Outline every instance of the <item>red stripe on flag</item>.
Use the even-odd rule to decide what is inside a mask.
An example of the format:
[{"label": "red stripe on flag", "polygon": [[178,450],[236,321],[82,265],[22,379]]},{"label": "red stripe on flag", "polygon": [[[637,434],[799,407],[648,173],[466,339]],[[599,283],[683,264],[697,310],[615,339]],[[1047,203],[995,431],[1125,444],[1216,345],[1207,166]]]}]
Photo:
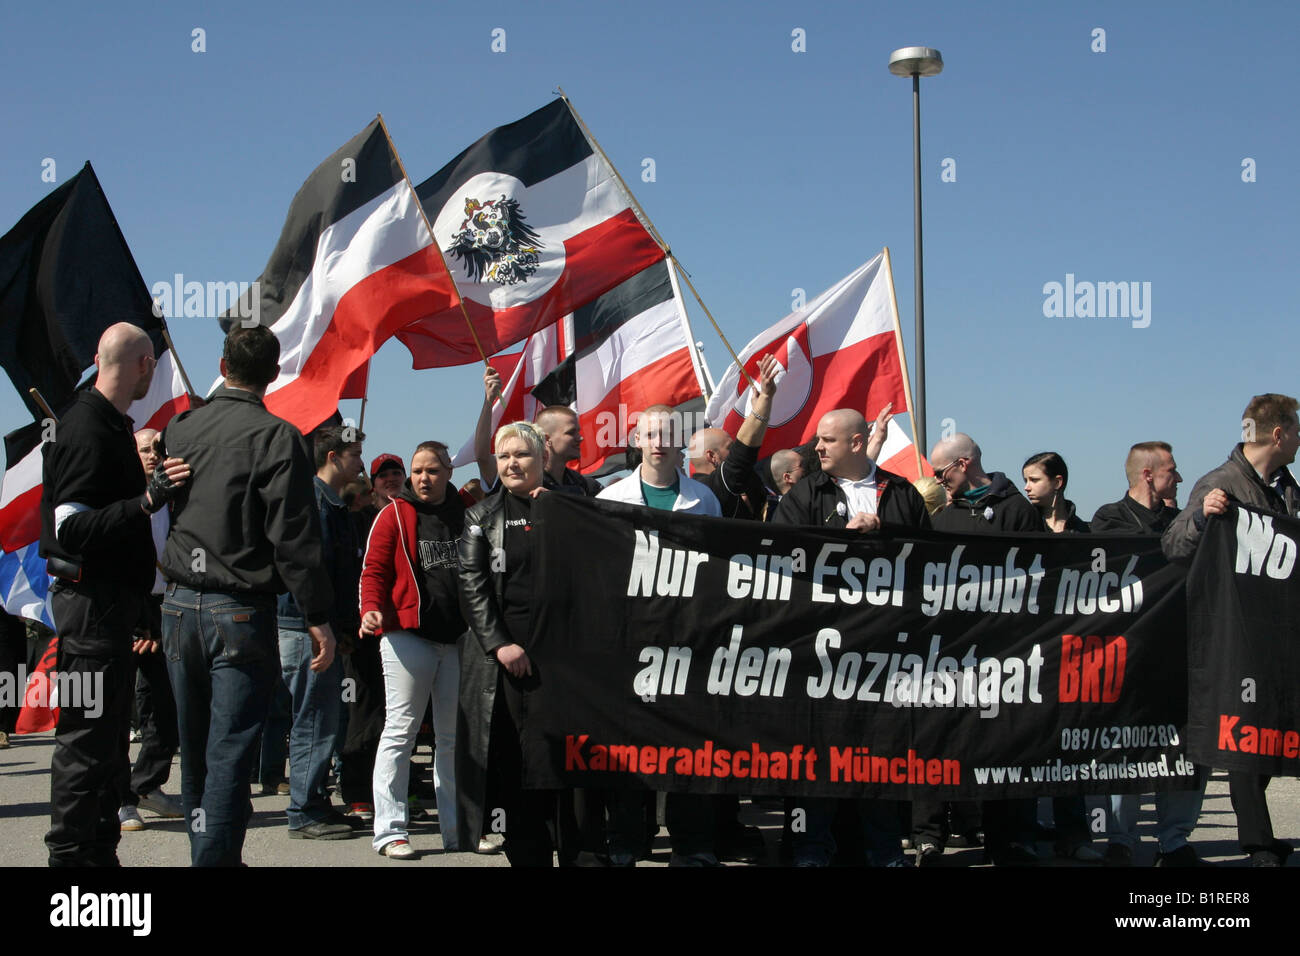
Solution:
[{"label": "red stripe on flag", "polygon": [[430,314],[445,312],[457,305],[448,275],[436,248],[430,245],[360,280],[341,296],[329,325],[315,345],[296,380],[266,396],[267,409],[307,433],[335,412],[342,383],[400,328]]},{"label": "red stripe on flag", "polygon": [[13,552],[38,540],[41,533],[40,503],[42,491],[42,486],[38,485],[19,495],[0,512],[0,547],[7,552]]},{"label": "red stripe on flag", "polygon": [[58,637],[52,636],[35,670],[29,677],[24,692],[23,702],[15,726],[15,735],[38,733],[54,729],[57,724],[59,710],[50,706],[52,688],[53,668],[57,657]]},{"label": "red stripe on flag", "polygon": [[368,385],[368,374],[370,365],[368,361],[352,373],[345,382],[340,392],[339,399],[362,399],[366,397]]},{"label": "red stripe on flag", "polygon": [[[556,283],[536,300],[499,311],[466,298],[464,304],[487,354],[505,349],[550,325],[644,269],[664,258],[664,252],[642,227],[634,212],[629,209],[565,240],[565,270]],[[437,315],[399,332],[398,337],[411,352],[415,369],[452,366],[482,361],[458,307],[453,315]]]},{"label": "red stripe on flag", "polygon": [[162,405],[149,419],[145,424],[140,426],[137,431],[147,428],[161,431],[175,415],[187,410],[191,407],[190,397],[186,395],[180,395]]}]

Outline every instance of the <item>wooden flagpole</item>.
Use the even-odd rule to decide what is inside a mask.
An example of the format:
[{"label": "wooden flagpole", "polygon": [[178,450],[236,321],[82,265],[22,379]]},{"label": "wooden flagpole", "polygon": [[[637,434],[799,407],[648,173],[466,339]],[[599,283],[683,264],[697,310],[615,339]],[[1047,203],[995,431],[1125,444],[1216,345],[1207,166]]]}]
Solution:
[{"label": "wooden flagpole", "polygon": [[30,395],[37,404],[45,413],[47,417],[57,422],[58,418],[41,394],[37,388],[33,386],[28,389]]},{"label": "wooden flagpole", "polygon": [[756,384],[745,368],[691,281],[688,274],[655,227],[617,169],[589,129],[562,88],[557,87],[558,94],[565,103],[591,146],[610,169],[619,185],[631,204],[637,217],[664,252],[666,257],[677,270],[679,277],[684,280],[743,376],[750,386],[757,388]]},{"label": "wooden flagpole", "polygon": [[[915,407],[911,392],[909,367],[907,363],[901,331],[901,325],[892,273],[892,265],[888,246],[883,248],[884,266],[888,284],[891,308],[893,319],[896,344],[902,368],[906,401],[910,415],[915,416]],[[918,478],[924,475],[921,452],[916,439],[917,431],[915,421],[913,421],[913,445],[917,464]]]},{"label": "wooden flagpole", "polygon": [[171,353],[177,369],[187,394],[192,398],[198,397],[184,368],[179,356],[178,352],[170,335],[165,317],[159,316],[161,327],[161,334],[167,348]]},{"label": "wooden flagpole", "polygon": [[460,293],[450,270],[447,266],[430,221],[410,179],[381,114],[378,118],[392,153],[397,162],[422,218],[426,225],[433,245],[456,294],[459,306],[477,349],[485,366],[489,365],[487,356],[464,304],[464,298]]}]

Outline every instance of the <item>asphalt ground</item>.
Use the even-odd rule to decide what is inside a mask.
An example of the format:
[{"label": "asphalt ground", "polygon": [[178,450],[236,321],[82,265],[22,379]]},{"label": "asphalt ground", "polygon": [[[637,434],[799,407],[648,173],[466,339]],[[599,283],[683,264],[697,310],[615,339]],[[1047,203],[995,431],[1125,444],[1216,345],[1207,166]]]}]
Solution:
[{"label": "asphalt ground", "polygon": [[[427,800],[428,816],[411,822],[410,836],[418,857],[407,861],[392,861],[372,851],[369,831],[360,831],[350,839],[329,841],[291,840],[288,835],[286,817],[287,795],[261,796],[254,786],[253,814],[242,858],[251,867],[506,867],[507,861],[501,854],[444,853],[431,800]],[[0,867],[43,867],[48,863],[43,838],[49,824],[50,763],[55,741],[52,732],[11,738],[12,747],[0,751]],[[122,833],[119,859],[125,867],[183,867],[189,865],[189,850],[183,820],[164,820],[143,809],[144,831]],[[1236,842],[1236,828],[1225,775],[1217,772],[1211,777],[1200,821],[1191,841],[1202,858],[1224,867],[1247,866]],[[1276,836],[1300,844],[1300,779],[1276,778],[1267,791]],[[778,866],[782,816],[776,802],[742,803],[742,822],[761,828],[768,856],[760,866]],[[1144,801],[1136,866],[1149,866],[1155,858],[1154,805],[1149,797]],[[978,848],[948,849],[937,865],[954,868],[982,866],[982,851]],[[653,846],[653,856],[641,866],[666,867],[670,856],[666,832],[662,827]],[[1047,866],[1096,867],[1052,858],[1050,842],[1039,844]],[[164,790],[175,796],[179,790],[179,757]],[[427,781],[429,753],[425,747],[415,757]],[[1045,801],[1040,816],[1051,817]],[[1300,853],[1289,864],[1300,867]],[[131,745],[133,759],[139,745]]]}]

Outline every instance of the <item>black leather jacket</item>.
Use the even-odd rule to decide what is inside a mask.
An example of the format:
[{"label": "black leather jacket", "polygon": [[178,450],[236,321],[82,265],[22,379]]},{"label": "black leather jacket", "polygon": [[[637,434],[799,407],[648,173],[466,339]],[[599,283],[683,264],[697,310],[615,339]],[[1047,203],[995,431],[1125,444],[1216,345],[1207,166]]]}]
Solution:
[{"label": "black leather jacket", "polygon": [[503,620],[504,573],[492,570],[494,552],[499,555],[504,546],[505,490],[497,490],[465,513],[464,529],[458,544],[462,616],[470,629],[462,648],[456,755],[459,846],[473,849],[483,834],[487,795],[487,767],[491,733],[491,721],[501,670],[494,651],[513,642]]}]

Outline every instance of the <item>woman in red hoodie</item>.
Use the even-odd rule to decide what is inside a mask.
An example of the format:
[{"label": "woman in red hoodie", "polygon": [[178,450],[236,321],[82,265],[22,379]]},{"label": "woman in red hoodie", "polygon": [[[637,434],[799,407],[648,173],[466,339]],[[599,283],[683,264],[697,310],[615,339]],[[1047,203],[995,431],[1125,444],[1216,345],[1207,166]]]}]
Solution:
[{"label": "woman in red hoodie", "polygon": [[376,517],[370,533],[361,578],[362,636],[380,636],[386,696],[386,718],[373,772],[375,850],[393,859],[409,859],[415,855],[408,838],[409,810],[407,801],[410,760],[418,729],[432,695],[435,736],[434,782],[444,851],[457,852],[455,751],[459,674],[458,640],[466,630],[459,606],[457,540],[462,530],[465,503],[450,481],[452,469],[447,447],[439,442],[423,442],[412,455],[410,475],[402,489]]}]

